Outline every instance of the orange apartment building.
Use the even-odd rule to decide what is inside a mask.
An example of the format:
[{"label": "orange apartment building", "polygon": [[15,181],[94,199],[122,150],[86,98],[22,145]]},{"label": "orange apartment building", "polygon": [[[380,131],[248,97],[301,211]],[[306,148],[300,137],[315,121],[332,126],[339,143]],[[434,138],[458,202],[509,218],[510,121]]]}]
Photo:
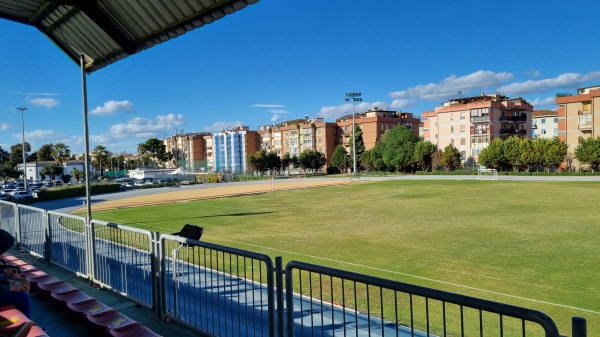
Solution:
[{"label": "orange apartment building", "polygon": [[166,168],[175,168],[180,167],[186,170],[193,171],[197,171],[201,168],[206,168],[207,154],[207,150],[206,137],[211,137],[210,133],[197,133],[177,134],[162,140],[166,147],[166,152],[172,155],[173,160],[166,162]]},{"label": "orange apartment building", "polygon": [[479,96],[454,99],[450,100],[434,110],[422,113],[423,123],[423,138],[435,144],[440,151],[450,144],[460,150],[462,162],[472,157],[476,162],[480,152],[495,138],[505,139],[514,135],[525,138],[531,138],[532,123],[531,116],[534,107],[520,97],[512,99],[500,94],[487,95],[483,93]]},{"label": "orange apartment building", "polygon": [[578,89],[578,95],[557,94],[555,101],[558,106],[558,135],[561,140],[567,143],[569,147],[568,156],[572,157],[575,149],[578,145],[581,139],[595,138],[600,136],[600,86],[592,86]]},{"label": "orange apartment building", "polygon": [[[375,108],[364,112],[355,114],[354,122],[361,128],[362,132],[363,141],[365,145],[365,150],[369,150],[374,147],[376,143],[386,130],[399,126],[405,126],[418,137],[419,129],[420,119],[413,117],[412,113],[382,110],[384,109]],[[335,120],[338,127],[338,140],[337,144],[343,144],[349,153],[351,151],[352,125],[352,115],[347,115]]]},{"label": "orange apartment building", "polygon": [[290,121],[286,121],[278,124],[272,125],[259,126],[258,132],[260,136],[261,144],[260,148],[264,149],[268,152],[273,151],[281,157],[287,153],[298,156],[305,150],[316,150],[324,154],[328,164],[337,144],[336,140],[337,124],[325,122],[323,118],[314,118],[310,119],[306,115],[305,118]]}]

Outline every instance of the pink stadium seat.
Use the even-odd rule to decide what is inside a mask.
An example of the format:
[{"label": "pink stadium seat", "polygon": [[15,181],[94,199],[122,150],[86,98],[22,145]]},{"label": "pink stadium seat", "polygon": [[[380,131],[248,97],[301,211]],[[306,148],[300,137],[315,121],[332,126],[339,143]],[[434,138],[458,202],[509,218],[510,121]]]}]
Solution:
[{"label": "pink stadium seat", "polygon": [[128,330],[122,331],[109,330],[109,334],[113,337],[160,337],[162,336],[149,329],[145,327],[140,325],[140,326],[135,327]]},{"label": "pink stadium seat", "polygon": [[60,302],[64,304],[69,303],[73,303],[75,304],[85,302],[90,302],[96,300],[78,289],[74,289],[74,290],[63,293],[51,293],[51,297]]},{"label": "pink stadium seat", "polygon": [[87,319],[90,323],[96,326],[104,328],[107,333],[110,329],[118,332],[128,331],[140,325],[137,321],[133,320],[126,316],[114,310],[109,310],[104,312],[96,314],[88,314]]},{"label": "pink stadium seat", "polygon": [[61,294],[69,291],[76,290],[76,288],[65,282],[60,281],[60,282],[49,283],[49,284],[38,283],[38,287],[41,291],[42,289],[42,294],[46,294],[50,293]]},{"label": "pink stadium seat", "polygon": [[88,302],[72,303],[67,303],[67,308],[82,320],[87,320],[87,315],[96,315],[106,311],[113,310],[101,302],[96,300]]}]

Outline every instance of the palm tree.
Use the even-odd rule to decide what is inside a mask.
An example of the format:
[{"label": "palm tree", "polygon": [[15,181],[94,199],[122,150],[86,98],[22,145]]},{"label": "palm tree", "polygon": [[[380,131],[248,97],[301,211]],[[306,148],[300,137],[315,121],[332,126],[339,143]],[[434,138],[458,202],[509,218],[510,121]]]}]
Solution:
[{"label": "palm tree", "polygon": [[62,166],[63,165],[65,160],[68,160],[71,154],[70,151],[69,147],[63,143],[57,143],[52,146],[52,149],[51,154],[55,161],[56,162]]},{"label": "palm tree", "polygon": [[97,145],[93,150],[92,152],[92,156],[94,160],[98,166],[100,171],[100,175],[103,176],[103,164],[106,164],[107,159],[110,155],[110,153],[106,148],[106,147],[101,145]]}]

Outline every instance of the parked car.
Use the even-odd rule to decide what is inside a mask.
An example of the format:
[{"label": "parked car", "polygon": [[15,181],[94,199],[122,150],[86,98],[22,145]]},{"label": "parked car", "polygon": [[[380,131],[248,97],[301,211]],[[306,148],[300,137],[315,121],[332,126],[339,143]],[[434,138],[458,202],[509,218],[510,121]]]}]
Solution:
[{"label": "parked car", "polygon": [[0,200],[3,201],[9,201],[11,200],[11,196],[8,194],[0,194]]},{"label": "parked car", "polygon": [[16,201],[19,200],[28,200],[33,199],[33,195],[32,192],[23,190],[17,190],[19,191],[15,191],[12,196],[12,199]]}]

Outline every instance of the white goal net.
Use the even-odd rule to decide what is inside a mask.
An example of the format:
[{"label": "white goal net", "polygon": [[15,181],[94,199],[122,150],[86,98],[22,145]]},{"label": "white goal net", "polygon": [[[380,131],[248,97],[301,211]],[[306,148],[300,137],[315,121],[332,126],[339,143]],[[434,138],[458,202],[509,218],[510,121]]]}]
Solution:
[{"label": "white goal net", "polygon": [[480,168],[479,170],[478,168],[478,180],[498,180],[497,170],[495,169]]}]

